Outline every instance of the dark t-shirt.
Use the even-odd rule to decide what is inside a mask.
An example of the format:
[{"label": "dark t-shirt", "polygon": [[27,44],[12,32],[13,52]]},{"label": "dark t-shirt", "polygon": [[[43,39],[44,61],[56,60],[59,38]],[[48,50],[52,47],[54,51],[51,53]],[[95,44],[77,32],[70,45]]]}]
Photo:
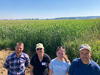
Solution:
[{"label": "dark t-shirt", "polygon": [[42,61],[40,62],[38,57],[37,52],[32,58],[30,64],[34,67],[33,71],[34,75],[48,75],[49,69],[48,63],[49,64],[51,59],[50,58],[47,54],[44,53],[44,56]]},{"label": "dark t-shirt", "polygon": [[69,69],[69,75],[100,75],[100,66],[95,62],[91,59],[91,62],[87,65],[83,64],[81,59],[79,58],[77,58],[73,60]]}]

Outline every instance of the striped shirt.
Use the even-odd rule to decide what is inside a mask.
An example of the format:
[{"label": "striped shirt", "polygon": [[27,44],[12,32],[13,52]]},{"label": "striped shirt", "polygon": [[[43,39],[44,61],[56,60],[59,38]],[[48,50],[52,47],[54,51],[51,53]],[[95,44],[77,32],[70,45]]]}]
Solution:
[{"label": "striped shirt", "polygon": [[4,64],[4,68],[7,68],[8,70],[8,75],[24,75],[25,73],[25,66],[28,66],[29,64],[29,56],[26,54],[22,52],[21,56],[18,58],[17,57],[16,52],[12,54],[7,57],[5,63]]}]

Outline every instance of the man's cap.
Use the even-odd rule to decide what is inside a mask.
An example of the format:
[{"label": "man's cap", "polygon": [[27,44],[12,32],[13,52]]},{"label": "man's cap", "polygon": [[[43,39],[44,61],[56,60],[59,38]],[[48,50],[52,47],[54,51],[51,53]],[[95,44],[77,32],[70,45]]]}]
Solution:
[{"label": "man's cap", "polygon": [[80,45],[79,51],[83,50],[84,49],[89,49],[87,50],[91,51],[91,47],[87,44],[84,44]]},{"label": "man's cap", "polygon": [[37,45],[36,43],[36,49],[39,48],[44,48],[44,47],[42,43],[38,43]]}]

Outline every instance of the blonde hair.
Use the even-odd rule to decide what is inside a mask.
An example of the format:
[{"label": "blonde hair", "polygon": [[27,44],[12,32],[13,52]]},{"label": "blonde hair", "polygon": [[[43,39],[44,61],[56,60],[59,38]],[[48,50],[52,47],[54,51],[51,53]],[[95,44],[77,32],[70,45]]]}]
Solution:
[{"label": "blonde hair", "polygon": [[[56,50],[57,53],[58,51],[59,50],[64,50],[66,54],[66,52],[64,46],[58,46]],[[67,55],[65,54],[64,58],[66,62],[70,62],[70,60],[69,60]]]}]

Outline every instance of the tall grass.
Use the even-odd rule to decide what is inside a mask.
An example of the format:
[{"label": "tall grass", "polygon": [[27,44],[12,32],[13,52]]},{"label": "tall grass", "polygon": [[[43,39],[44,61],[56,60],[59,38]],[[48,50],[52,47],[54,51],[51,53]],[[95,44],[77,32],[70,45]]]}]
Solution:
[{"label": "tall grass", "polygon": [[53,59],[56,55],[55,56],[56,47],[60,45],[64,45],[66,48],[66,52],[68,55],[70,60],[71,60],[75,58],[79,57],[79,46],[84,43],[86,43],[90,45],[92,49],[93,53],[92,57],[96,62],[100,64],[100,19],[92,19],[90,20],[1,20],[0,23],[0,48],[10,48],[14,49],[16,42],[20,41],[24,42],[25,46],[25,51],[27,52],[31,50],[31,51],[35,52],[35,45],[39,42],[43,43],[45,47],[45,52],[49,54]]}]

